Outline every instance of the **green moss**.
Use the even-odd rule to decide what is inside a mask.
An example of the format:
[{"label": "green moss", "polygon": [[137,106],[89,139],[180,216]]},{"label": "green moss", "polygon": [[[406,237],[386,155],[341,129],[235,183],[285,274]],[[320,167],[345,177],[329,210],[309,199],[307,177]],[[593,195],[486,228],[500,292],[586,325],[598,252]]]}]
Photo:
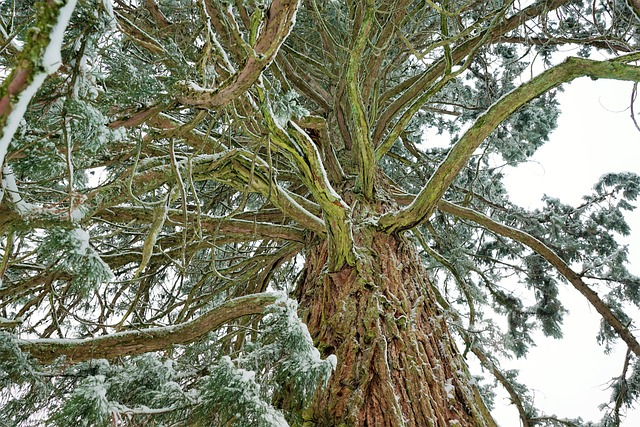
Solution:
[{"label": "green moss", "polygon": [[396,319],[396,323],[399,329],[404,330],[406,329],[408,321],[408,319],[404,314]]}]

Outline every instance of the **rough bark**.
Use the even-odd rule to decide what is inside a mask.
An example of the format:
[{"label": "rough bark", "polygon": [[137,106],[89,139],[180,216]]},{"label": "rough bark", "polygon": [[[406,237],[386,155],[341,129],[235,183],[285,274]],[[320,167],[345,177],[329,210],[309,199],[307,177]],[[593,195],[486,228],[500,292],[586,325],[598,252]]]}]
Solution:
[{"label": "rough bark", "polygon": [[357,265],[332,273],[327,272],[327,245],[322,243],[310,249],[305,270],[298,287],[297,296],[301,304],[302,317],[324,356],[336,354],[338,365],[326,388],[319,390],[311,407],[305,416],[306,426],[496,426],[475,388],[470,385],[467,368],[458,351],[446,323],[445,315],[437,306],[424,269],[417,258],[417,252],[413,244],[398,236],[381,233],[364,227],[354,234],[360,251]]}]

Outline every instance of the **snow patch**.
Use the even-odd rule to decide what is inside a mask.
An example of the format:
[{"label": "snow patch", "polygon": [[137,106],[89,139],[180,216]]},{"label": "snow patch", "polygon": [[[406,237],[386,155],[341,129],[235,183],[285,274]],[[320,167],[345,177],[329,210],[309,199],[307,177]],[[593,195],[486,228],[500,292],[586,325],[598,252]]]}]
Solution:
[{"label": "snow patch", "polygon": [[87,252],[90,248],[89,243],[90,236],[88,232],[81,228],[77,228],[73,230],[73,235],[78,245],[74,251],[75,253],[82,256],[86,256]]},{"label": "snow patch", "polygon": [[18,190],[14,175],[9,167],[4,167],[2,175],[2,192],[0,192],[0,200],[1,202],[5,191],[7,192],[9,197],[13,203],[17,212],[22,216],[25,216],[32,212],[37,208],[34,205],[23,200]]},{"label": "snow patch", "polygon": [[114,23],[113,24],[114,29],[115,27],[115,21],[116,23],[115,16],[113,10],[112,0],[102,0],[102,4],[108,17],[110,18],[110,22]]},{"label": "snow patch", "polygon": [[267,422],[274,427],[290,427],[289,425],[281,414],[274,411],[270,411],[262,415],[262,418]]},{"label": "snow patch", "polygon": [[330,363],[331,367],[332,367],[332,371],[336,371],[335,370],[337,366],[337,356],[333,354],[330,355],[326,357],[326,362]]},{"label": "snow patch", "polygon": [[71,212],[70,217],[71,221],[76,222],[80,222],[83,218],[84,220],[85,214],[84,210],[82,207],[78,207]]},{"label": "snow patch", "polygon": [[46,73],[50,75],[58,69],[62,62],[61,55],[61,49],[65,30],[68,25],[72,14],[78,0],[68,0],[66,4],[60,9],[57,21],[50,33],[50,41],[44,53],[42,60],[42,64]]},{"label": "snow patch", "polygon": [[0,164],[4,164],[5,157],[10,143],[21,122],[30,101],[44,81],[47,76],[47,73],[40,73],[35,75],[28,87],[23,90],[7,119],[4,129],[2,131],[2,138],[0,138]]},{"label": "snow patch", "polygon": [[456,398],[454,394],[455,392],[455,387],[452,382],[453,378],[449,378],[446,380],[445,387],[444,385],[447,396],[447,399],[451,400]]}]

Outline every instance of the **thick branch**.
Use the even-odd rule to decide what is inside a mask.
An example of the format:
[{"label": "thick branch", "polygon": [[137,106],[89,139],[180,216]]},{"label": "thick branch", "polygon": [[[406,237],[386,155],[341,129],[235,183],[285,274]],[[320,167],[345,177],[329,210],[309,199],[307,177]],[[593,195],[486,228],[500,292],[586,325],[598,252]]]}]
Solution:
[{"label": "thick branch", "polygon": [[0,169],[4,163],[10,144],[31,100],[48,75],[53,74],[61,64],[61,56],[60,51],[64,32],[68,24],[76,4],[76,0],[69,0],[57,2],[43,2],[36,17],[35,28],[30,34],[18,60],[17,65],[3,82],[0,88]]},{"label": "thick branch", "polygon": [[349,206],[334,189],[329,181],[321,156],[315,143],[303,129],[293,121],[288,121],[286,131],[278,124],[269,106],[266,94],[260,87],[258,91],[261,99],[263,115],[270,133],[270,140],[277,149],[289,159],[293,166],[297,168],[304,184],[314,197],[322,209],[324,216],[324,222],[327,232],[331,254],[330,259],[330,270],[338,269],[345,264],[353,265],[355,260],[349,214]]},{"label": "thick branch", "polygon": [[216,89],[205,89],[192,84],[184,87],[184,92],[177,97],[178,101],[186,105],[197,106],[203,108],[211,108],[224,106],[244,93],[255,83],[262,73],[274,59],[280,47],[288,36],[294,24],[299,2],[298,0],[274,0],[266,14],[266,18],[256,42],[253,53],[246,59],[245,65]]},{"label": "thick branch", "polygon": [[474,124],[457,142],[411,204],[397,213],[390,213],[383,216],[379,222],[381,229],[391,232],[398,232],[412,228],[428,218],[433,212],[444,193],[481,143],[509,116],[534,98],[562,84],[583,76],[589,76],[594,79],[601,78],[634,81],[640,81],[640,67],[623,63],[630,57],[617,57],[608,61],[597,61],[571,57],[561,64],[546,71],[505,95],[479,117]]},{"label": "thick branch", "polygon": [[[304,234],[303,230],[290,226],[277,224],[223,217],[217,217],[203,214],[199,215],[189,214],[188,222],[194,226],[198,225],[210,235],[221,235],[239,241],[252,241],[258,238],[266,238],[299,242],[304,243]],[[128,223],[134,220],[143,223],[150,223],[153,219],[153,210],[129,206],[119,206],[103,210],[94,216],[115,223]],[[168,220],[181,223],[184,219],[182,211],[171,209],[168,213]]]},{"label": "thick branch", "polygon": [[332,271],[339,269],[345,264],[353,265],[355,261],[353,248],[354,242],[351,229],[351,224],[349,212],[350,208],[332,187],[329,181],[319,153],[311,138],[297,125],[293,122],[289,122],[290,135],[304,154],[304,158],[311,174],[308,187],[322,208],[324,215],[324,220],[329,242],[330,260],[329,266]]},{"label": "thick branch", "polygon": [[572,270],[557,254],[540,240],[520,230],[501,224],[478,212],[441,200],[438,205],[438,209],[453,215],[470,220],[497,234],[513,239],[527,246],[539,254],[562,274],[589,302],[603,318],[616,332],[636,355],[640,357],[640,345],[628,328],[620,321],[601,298],[582,280],[581,276]]},{"label": "thick branch", "polygon": [[357,36],[349,57],[346,75],[346,88],[354,125],[354,142],[356,143],[355,152],[358,162],[360,184],[364,195],[367,200],[373,200],[373,188],[374,162],[373,148],[370,137],[370,127],[366,116],[364,104],[359,86],[360,82],[359,74],[363,54],[369,38],[369,34],[373,25],[375,9],[375,1],[368,0],[364,6],[364,16]]},{"label": "thick branch", "polygon": [[[443,58],[432,66],[422,74],[406,80],[383,95],[381,99],[388,99],[400,94],[387,108],[380,117],[376,126],[373,136],[373,142],[377,146],[386,130],[393,119],[405,106],[412,104],[414,100],[422,94],[424,90],[433,84],[445,71],[447,67],[447,61]],[[477,47],[481,41],[487,37],[486,31],[490,33],[486,42],[492,43],[498,40],[504,35],[531,19],[554,10],[569,2],[569,0],[542,0],[526,8],[515,15],[503,21],[498,25],[485,31],[459,45],[452,50],[450,59],[453,64],[459,63]]]},{"label": "thick branch", "polygon": [[195,319],[178,325],[129,331],[88,339],[49,339],[21,340],[19,344],[20,348],[44,364],[52,363],[57,357],[66,356],[69,362],[77,363],[96,358],[112,359],[118,357],[137,355],[148,352],[165,350],[179,344],[188,344],[195,341],[231,321],[249,315],[261,314],[267,306],[275,303],[282,296],[278,293],[266,292],[236,298],[226,302]]}]

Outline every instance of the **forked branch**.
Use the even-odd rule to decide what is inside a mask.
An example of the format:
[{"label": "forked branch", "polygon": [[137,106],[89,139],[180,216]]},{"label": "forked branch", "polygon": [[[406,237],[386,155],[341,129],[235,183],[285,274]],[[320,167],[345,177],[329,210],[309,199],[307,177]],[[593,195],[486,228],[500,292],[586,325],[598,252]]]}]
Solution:
[{"label": "forked branch", "polygon": [[447,189],[461,170],[465,167],[474,152],[491,133],[508,117],[531,100],[562,84],[583,76],[588,76],[594,79],[601,78],[632,81],[640,81],[640,67],[624,63],[638,58],[636,53],[606,61],[600,61],[571,57],[560,64],[544,72],[505,95],[482,114],[457,142],[410,205],[396,213],[389,213],[381,217],[379,221],[380,228],[388,232],[400,232],[414,227],[430,217]]},{"label": "forked branch", "polygon": [[243,94],[257,81],[261,74],[271,63],[275,58],[282,44],[288,36],[295,22],[295,17],[299,4],[299,0],[274,0],[266,13],[262,28],[251,53],[247,58],[242,68],[235,73],[218,87],[214,89],[208,89],[200,87],[194,84],[186,85],[183,93],[178,96],[178,101],[184,104],[204,108],[211,108],[224,106]]}]

